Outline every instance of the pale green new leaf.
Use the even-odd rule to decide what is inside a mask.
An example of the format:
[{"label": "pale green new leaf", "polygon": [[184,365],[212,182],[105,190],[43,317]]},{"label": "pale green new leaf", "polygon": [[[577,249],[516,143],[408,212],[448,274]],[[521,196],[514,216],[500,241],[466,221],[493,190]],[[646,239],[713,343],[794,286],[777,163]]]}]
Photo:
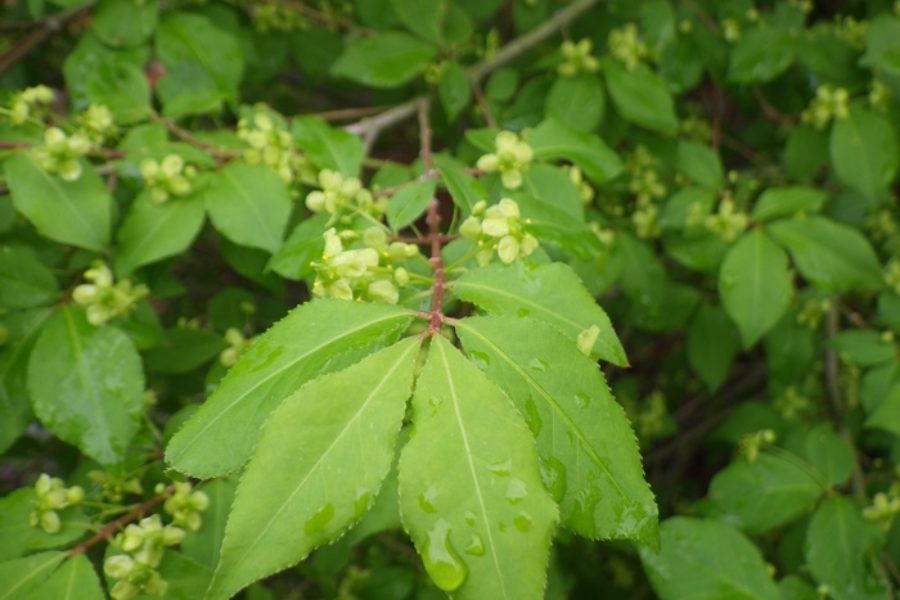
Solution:
[{"label": "pale green new leaf", "polygon": [[459,600],[537,600],[543,598],[549,547],[558,510],[542,484],[533,439],[507,396],[442,336],[433,337],[428,358],[416,385],[413,407],[414,431],[399,460],[400,513],[433,583]]},{"label": "pale green new leaf", "polygon": [[204,193],[205,203],[211,220],[216,229],[234,243],[265,250],[273,254],[281,245],[284,230],[291,212],[292,205],[286,184],[275,172],[265,166],[251,165],[235,162],[220,171],[211,181]]},{"label": "pale green new leaf", "polygon": [[808,281],[823,289],[830,291],[869,290],[883,288],[881,270],[878,259],[869,241],[858,231],[850,227],[819,216],[776,221],[767,227],[774,238],[789,250],[798,270]]},{"label": "pale green new leaf", "polygon": [[828,586],[830,597],[836,600],[884,600],[887,596],[887,583],[871,570],[871,559],[875,558],[884,537],[874,523],[866,521],[860,513],[860,509],[848,498],[841,496],[834,496],[824,501],[811,519],[807,530],[805,548],[806,564],[818,583]]},{"label": "pale green new leaf", "polygon": [[43,424],[60,439],[77,446],[87,455],[101,463],[108,464],[120,461],[130,440],[139,428],[139,420],[144,408],[144,377],[140,357],[131,340],[125,333],[111,325],[95,327],[87,322],[81,310],[68,306],[60,309],[44,326],[29,359],[27,383],[34,411]]},{"label": "pale green new leaf", "polygon": [[387,222],[393,230],[399,230],[416,221],[426,210],[434,195],[436,185],[435,181],[422,181],[407,186],[400,190],[391,197],[386,212]]},{"label": "pale green new leaf", "polygon": [[726,311],[738,327],[745,348],[751,347],[775,324],[787,308],[793,293],[793,285],[786,253],[760,229],[754,229],[742,236],[726,254],[720,269],[718,281],[719,292]]},{"label": "pale green new leaf", "polygon": [[411,393],[415,359],[420,339],[413,337],[373,354],[352,367],[310,381],[280,404],[264,427],[254,457],[249,462],[239,484],[226,527],[221,556],[206,597],[213,600],[228,598],[250,583],[302,560],[315,548],[337,538],[366,513],[389,469],[394,455],[393,448],[405,411],[405,403]]},{"label": "pale green new leaf", "polygon": [[859,106],[850,107],[849,117],[836,120],[833,126],[830,139],[830,151],[833,168],[839,179],[848,186],[856,188],[871,199],[883,194],[896,175],[900,166],[900,152],[895,131],[891,121],[880,114]]},{"label": "pale green new leaf", "polygon": [[65,558],[65,554],[61,552],[44,552],[0,563],[0,581],[2,585],[0,589],[0,600],[21,600],[41,585],[61,561]]},{"label": "pale green new leaf", "polygon": [[357,177],[360,171],[364,153],[363,144],[360,138],[341,129],[337,129],[330,126],[322,119],[315,117],[298,117],[293,120],[291,127],[292,135],[303,152],[320,168],[325,168],[337,171],[348,177]]},{"label": "pale green new leaf", "polygon": [[577,274],[567,265],[560,263],[550,263],[533,267],[517,264],[510,266],[492,265],[485,268],[471,270],[457,280],[450,283],[450,289],[460,299],[473,303],[491,314],[527,316],[550,324],[574,342],[582,332],[596,326],[599,331],[591,352],[601,359],[620,366],[628,365],[624,350],[607,315],[585,288]]},{"label": "pale green new leaf", "polygon": [[469,357],[512,398],[536,439],[543,481],[560,506],[563,524],[581,535],[597,539],[632,539],[655,545],[658,512],[653,495],[645,479],[636,438],[623,409],[615,402],[599,367],[579,352],[574,344],[547,325],[533,320],[510,317],[475,317],[458,323],[457,332]]},{"label": "pale green new leaf", "polygon": [[190,245],[202,227],[205,213],[203,202],[198,198],[173,198],[162,204],[153,203],[148,193],[142,193],[133,203],[118,232],[118,245],[115,265],[118,273],[127,275],[138,267],[181,253]]},{"label": "pale green new leaf", "polygon": [[654,590],[661,600],[780,600],[778,589],[772,580],[762,556],[756,546],[733,527],[722,522],[683,517],[675,517],[667,520],[660,527],[660,551],[656,553],[650,549],[641,549],[641,560]]},{"label": "pale green new leaf", "polygon": [[112,200],[103,181],[91,165],[83,162],[81,175],[76,181],[68,182],[53,174],[48,173],[35,164],[27,152],[18,152],[5,161],[5,172],[13,203],[18,211],[32,223],[42,235],[56,241],[81,247],[90,250],[100,250],[109,243],[112,204]]},{"label": "pale green new leaf", "polygon": [[254,341],[208,399],[173,437],[167,448],[166,459],[177,470],[202,478],[224,475],[242,466],[250,456],[258,438],[260,428],[276,405],[308,381],[324,373],[338,370],[355,363],[368,354],[396,340],[412,321],[411,312],[394,306],[327,299],[302,304]]},{"label": "pale green new leaf", "polygon": [[105,600],[106,596],[101,587],[99,579],[90,562],[82,552],[69,558],[41,585],[22,598],[26,600]]},{"label": "pale green new leaf", "polygon": [[751,534],[759,534],[787,523],[813,508],[817,500],[825,493],[827,486],[820,475],[800,458],[786,455],[763,453],[752,462],[739,458],[716,475],[710,486],[709,497],[716,504],[718,517]]}]

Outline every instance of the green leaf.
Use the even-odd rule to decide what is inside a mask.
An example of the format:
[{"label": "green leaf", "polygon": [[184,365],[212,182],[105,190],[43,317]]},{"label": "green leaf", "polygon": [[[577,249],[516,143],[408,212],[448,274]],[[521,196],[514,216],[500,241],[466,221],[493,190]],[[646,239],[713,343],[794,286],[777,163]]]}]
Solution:
[{"label": "green leaf", "polygon": [[733,527],[721,522],[684,517],[672,517],[660,526],[661,550],[658,554],[645,548],[640,551],[642,563],[654,590],[662,600],[779,600],[780,596],[758,549],[749,540]]},{"label": "green leaf", "polygon": [[54,175],[49,174],[36,165],[27,153],[21,151],[5,161],[5,173],[15,208],[33,224],[43,236],[62,243],[74,245],[90,250],[100,250],[109,243],[112,200],[103,181],[91,165],[82,162],[83,170],[79,179],[69,183]]},{"label": "green leaf", "polygon": [[595,363],[581,354],[574,344],[545,324],[529,319],[510,317],[477,317],[458,322],[457,332],[470,359],[478,366],[512,398],[536,439],[543,481],[559,505],[563,524],[581,535],[595,539],[634,539],[653,546],[657,541],[657,509],[653,495],[644,477],[637,441],[623,409],[614,400],[603,376]]},{"label": "green leaf", "polygon": [[710,486],[709,497],[715,504],[720,518],[751,534],[759,534],[788,523],[812,509],[826,490],[812,467],[793,455],[762,453],[752,462],[739,458],[717,473]]},{"label": "green leaf", "polygon": [[294,280],[300,280],[313,275],[312,262],[320,259],[324,250],[324,239],[323,235],[331,216],[324,212],[313,216],[299,223],[288,237],[284,244],[272,257],[268,263],[266,269],[274,271],[283,277]]},{"label": "green leaf", "polygon": [[57,299],[59,292],[56,280],[52,272],[40,262],[31,250],[23,247],[1,246],[0,251],[0,307],[7,309],[19,309],[52,304]]},{"label": "green leaf", "polygon": [[222,29],[203,16],[182,11],[173,11],[160,23],[156,37],[156,50],[166,69],[166,74],[158,81],[157,88],[166,115],[172,117],[220,111],[223,101],[236,101],[238,97],[238,86],[242,78],[244,63],[243,53],[239,41],[230,33]]},{"label": "green leaf", "polygon": [[832,128],[830,140],[830,149],[832,164],[839,179],[845,184],[858,190],[872,200],[885,193],[888,186],[894,179],[900,166],[900,149],[898,149],[897,134],[891,122],[883,116],[859,106],[851,106],[848,118],[836,121]]},{"label": "green leaf", "polygon": [[767,82],[773,80],[786,70],[794,62],[794,47],[789,31],[773,27],[764,26],[754,28],[744,32],[732,50],[728,76],[731,81],[744,84]]},{"label": "green leaf", "polygon": [[236,162],[223,169],[211,179],[209,186],[204,191],[205,204],[211,220],[216,229],[234,243],[264,250],[273,253],[281,246],[283,234],[292,209],[292,205],[286,184],[277,174],[265,166],[251,165]]},{"label": "green leaf", "polygon": [[862,366],[873,366],[897,359],[897,350],[892,339],[884,339],[881,333],[874,331],[852,329],[840,332],[828,341],[829,346],[840,353],[852,363]]},{"label": "green leaf", "polygon": [[0,591],[0,600],[22,600],[39,587],[59,564],[65,559],[65,554],[61,552],[44,552],[0,563],[0,579],[3,583],[3,587]]},{"label": "green leaf", "polygon": [[134,201],[117,234],[118,244],[115,263],[117,274],[126,275],[141,266],[183,253],[192,243],[202,227],[205,215],[203,200],[197,197],[183,198],[174,198],[162,204],[153,203],[148,192],[139,195]]},{"label": "green leaf", "polygon": [[869,416],[865,422],[866,428],[876,428],[891,432],[900,437],[900,383],[893,386]]},{"label": "green leaf", "polygon": [[788,249],[798,270],[809,281],[818,287],[828,291],[868,290],[883,288],[883,284],[880,266],[874,251],[868,240],[855,229],[819,216],[778,221],[769,225],[768,230],[774,238]]},{"label": "green leaf", "polygon": [[373,354],[352,367],[310,381],[280,404],[264,427],[255,453],[241,478],[226,528],[221,555],[206,598],[228,598],[250,583],[304,559],[314,548],[338,538],[367,512],[392,464],[394,444],[405,412],[405,403],[411,393],[415,359],[421,340],[410,338]]},{"label": "green leaf", "polygon": [[525,172],[523,189],[534,198],[550,208],[561,209],[570,216],[580,221],[584,221],[584,205],[581,199],[579,191],[567,173],[558,167],[545,164],[536,164]]},{"label": "green leaf", "polygon": [[422,181],[405,187],[394,194],[389,201],[386,213],[388,223],[393,230],[397,231],[413,223],[424,213],[434,196],[436,184],[434,181]]},{"label": "green leaf", "polygon": [[443,19],[448,7],[446,0],[389,0],[393,10],[407,29],[425,40],[436,44],[441,41],[441,32]]},{"label": "green leaf", "polygon": [[36,495],[33,487],[22,487],[0,499],[0,561],[7,561],[35,551],[44,550],[66,546],[83,536],[89,527],[88,520],[83,511],[76,507],[69,507],[58,512],[61,522],[61,526],[58,532],[51,534],[38,527],[31,526],[29,520],[34,507]]},{"label": "green leaf", "polygon": [[532,437],[506,395],[442,336],[434,336],[425,365],[419,377],[413,402],[414,431],[401,456],[399,466],[400,505],[404,526],[410,534],[433,583],[460,600],[493,598],[522,600],[543,598],[550,539],[558,516],[556,506],[542,485]]},{"label": "green leaf", "polygon": [[669,136],[674,136],[678,128],[678,124],[673,99],[663,80],[647,67],[641,64],[633,70],[628,70],[617,60],[610,60],[605,65],[606,80],[609,92],[617,112],[626,121]]},{"label": "green leaf", "polygon": [[412,316],[408,311],[394,306],[333,300],[317,300],[300,305],[258,338],[241,356],[210,397],[172,438],[166,450],[167,461],[177,470],[202,478],[224,475],[242,466],[251,455],[259,435],[259,429],[276,406],[305,383],[317,376],[349,366],[375,350],[393,342],[411,324]]},{"label": "green leaf", "polygon": [[4,415],[0,422],[0,452],[5,451],[26,429],[33,419],[26,383],[27,363],[34,343],[41,328],[52,313],[50,309],[37,309],[25,311],[19,311],[3,321],[3,325],[8,329],[10,341],[0,352],[0,414]]},{"label": "green leaf", "polygon": [[59,438],[78,447],[87,455],[105,465],[121,461],[128,444],[139,427],[139,419],[144,407],[144,379],[140,357],[129,337],[119,329],[109,325],[97,328],[89,324],[80,310],[64,306],[44,326],[29,359],[27,382],[35,413],[44,425]]},{"label": "green leaf", "polygon": [[546,102],[546,112],[548,117],[553,117],[560,122],[573,129],[582,132],[589,132],[595,130],[602,120],[605,112],[605,98],[601,81],[593,74],[581,74],[573,77],[559,77],[552,85],[547,95]]},{"label": "green leaf", "polygon": [[465,173],[463,169],[449,160],[445,160],[441,157],[436,157],[436,165],[447,188],[454,202],[466,215],[471,213],[472,207],[479,201],[487,198],[487,194],[480,182],[475,178]]},{"label": "green leaf", "polygon": [[203,365],[219,355],[228,346],[223,338],[218,334],[210,330],[193,327],[183,327],[177,326],[165,332],[165,336],[161,343],[151,348],[144,353],[147,368],[151,371],[168,374],[175,373],[187,373]]},{"label": "green leaf", "polygon": [[41,585],[25,596],[23,600],[105,600],[106,597],[101,587],[99,579],[92,565],[85,555],[81,553],[70,557],[44,581]]},{"label": "green leaf", "polygon": [[730,250],[722,263],[718,280],[719,293],[726,311],[738,327],[745,348],[751,347],[768,331],[773,327],[787,308],[793,294],[793,284],[785,252],[760,229],[754,229],[744,234]]},{"label": "green leaf", "polygon": [[618,156],[597,136],[579,132],[550,117],[533,130],[527,141],[532,148],[536,158],[544,160],[555,159],[570,160],[580,167],[587,176],[599,184],[614,178],[622,172],[623,166]]},{"label": "green leaf", "polygon": [[146,41],[156,28],[158,15],[158,5],[156,0],[147,0],[140,2],[122,2],[118,0],[100,0],[92,13],[91,28],[94,34],[104,43],[110,46],[116,47],[140,45]]},{"label": "green leaf", "polygon": [[448,118],[451,122],[456,120],[457,116],[468,106],[471,100],[471,84],[467,72],[456,62],[448,62],[444,67],[438,87],[439,98]]},{"label": "green leaf", "polygon": [[900,39],[900,19],[887,14],[881,14],[872,19],[867,29],[866,52],[862,58],[861,63],[889,75],[900,76]]},{"label": "green leaf", "polygon": [[200,489],[210,498],[209,507],[203,512],[202,523],[199,530],[186,536],[182,542],[180,547],[185,556],[203,565],[209,569],[211,575],[217,564],[228,518],[231,509],[236,487],[235,483],[227,479],[217,479],[204,484]]},{"label": "green leaf", "polygon": [[834,486],[842,484],[849,478],[855,466],[855,457],[847,441],[830,429],[828,425],[821,424],[814,427],[807,433],[803,449],[806,459],[822,474],[829,485]]},{"label": "green leaf", "polygon": [[529,317],[551,325],[573,342],[586,330],[596,326],[599,331],[591,354],[619,366],[626,366],[628,362],[620,342],[607,315],[585,288],[577,274],[567,265],[560,263],[551,263],[532,267],[517,264],[510,266],[493,265],[483,268],[471,270],[457,280],[449,284],[451,292],[461,299],[474,304],[491,314]]},{"label": "green leaf", "polygon": [[301,150],[309,157],[316,166],[322,169],[326,168],[337,171],[348,177],[357,177],[360,173],[364,153],[362,141],[359,137],[342,130],[331,127],[323,120],[316,117],[297,117],[292,121],[291,130],[293,136]]},{"label": "green leaf", "polygon": [[696,142],[688,141],[681,141],[678,145],[676,159],[676,164],[679,171],[701,186],[711,189],[715,189],[721,186],[724,180],[724,176],[721,161],[718,154],[710,147]]},{"label": "green leaf", "polygon": [[836,600],[881,600],[887,597],[887,586],[885,581],[871,571],[871,559],[877,558],[877,551],[884,537],[874,524],[863,519],[858,509],[849,498],[834,495],[824,501],[810,521],[806,535],[805,552],[807,565],[812,574],[819,583],[828,586],[830,596]]},{"label": "green leaf", "polygon": [[370,87],[381,88],[390,88],[397,87],[409,81],[421,73],[436,54],[436,48],[409,35],[397,32],[381,32],[368,37],[358,39],[350,43],[332,67],[331,74],[338,77],[344,77]]},{"label": "green leaf", "polygon": [[517,202],[526,225],[526,229],[540,240],[554,243],[567,253],[586,260],[604,250],[596,234],[585,222],[584,218],[574,216],[563,207],[549,203],[532,195],[526,191],[507,194]]},{"label": "green leaf", "polygon": [[754,220],[761,222],[769,221],[777,218],[794,216],[799,213],[814,212],[819,212],[827,200],[827,194],[817,189],[808,187],[795,186],[791,187],[775,187],[767,188],[760,196],[755,203],[752,215]]},{"label": "green leaf", "polygon": [[711,392],[716,391],[726,380],[735,357],[740,352],[740,337],[726,313],[720,307],[703,304],[697,311],[689,326],[686,338],[686,347],[688,362],[701,378]]}]

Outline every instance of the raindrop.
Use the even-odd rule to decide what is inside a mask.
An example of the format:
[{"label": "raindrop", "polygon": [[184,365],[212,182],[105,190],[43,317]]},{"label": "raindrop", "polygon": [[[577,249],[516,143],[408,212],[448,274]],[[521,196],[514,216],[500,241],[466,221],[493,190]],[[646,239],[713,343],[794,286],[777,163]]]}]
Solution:
[{"label": "raindrop", "polygon": [[445,519],[439,519],[428,533],[422,557],[425,568],[435,585],[446,592],[453,592],[463,584],[467,575],[466,567],[453,547],[449,539],[450,525]]},{"label": "raindrop", "polygon": [[484,555],[485,551],[483,540],[480,534],[474,532],[468,544],[465,548],[465,553],[476,556],[480,556]]},{"label": "raindrop", "polygon": [[529,363],[530,368],[535,371],[539,372],[543,372],[547,370],[548,366],[546,362],[542,360],[537,358],[533,358]]},{"label": "raindrop", "polygon": [[509,476],[511,472],[512,468],[512,463],[510,458],[505,461],[492,464],[488,465],[488,469],[494,474],[503,477]]},{"label": "raindrop", "polygon": [[530,313],[529,309],[523,308],[519,308],[516,313],[518,317],[523,318],[528,317]]},{"label": "raindrop", "polygon": [[575,395],[575,401],[576,405],[580,408],[585,408],[589,405],[590,401],[590,396],[586,393],[582,392]]},{"label": "raindrop", "polygon": [[542,478],[546,488],[557,503],[561,502],[566,493],[567,487],[566,468],[560,460],[555,457],[549,457],[542,459],[540,469]]},{"label": "raindrop", "polygon": [[514,519],[514,524],[517,530],[524,533],[530,530],[532,526],[533,521],[529,514],[523,511],[518,514]]},{"label": "raindrop", "polygon": [[316,512],[305,522],[304,531],[307,536],[314,536],[323,532],[326,526],[335,514],[335,510],[333,504],[326,504]]},{"label": "raindrop", "polygon": [[437,486],[431,485],[426,490],[419,494],[418,499],[420,508],[427,513],[434,513],[436,510],[433,504],[438,494]]},{"label": "raindrop", "polygon": [[464,517],[466,522],[470,527],[474,527],[477,522],[476,515],[470,511],[466,511]]},{"label": "raindrop", "polygon": [[538,437],[542,428],[543,423],[536,404],[533,398],[529,397],[526,401],[525,406],[525,419],[528,426],[534,436]]},{"label": "raindrop", "polygon": [[470,349],[467,353],[471,361],[478,367],[483,370],[487,368],[490,364],[490,360],[489,356],[485,353],[477,351],[471,351]]},{"label": "raindrop", "polygon": [[370,507],[371,494],[364,488],[358,488],[357,490],[354,507],[354,520],[359,519],[363,517]]},{"label": "raindrop", "polygon": [[524,481],[516,478],[512,478],[507,487],[505,499],[511,504],[515,504],[520,502],[528,496],[527,487]]}]

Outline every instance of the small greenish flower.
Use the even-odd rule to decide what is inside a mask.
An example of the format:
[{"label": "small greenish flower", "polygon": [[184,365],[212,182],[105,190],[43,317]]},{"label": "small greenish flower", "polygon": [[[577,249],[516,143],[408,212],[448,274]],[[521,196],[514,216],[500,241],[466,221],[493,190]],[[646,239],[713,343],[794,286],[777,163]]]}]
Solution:
[{"label": "small greenish flower", "polygon": [[498,133],[495,139],[495,152],[483,155],[478,160],[476,165],[479,170],[489,173],[499,172],[504,187],[513,190],[520,188],[523,181],[523,173],[529,166],[533,159],[533,151],[527,143],[521,140],[517,134],[508,131]]},{"label": "small greenish flower", "polygon": [[776,439],[776,435],[774,431],[770,429],[764,429],[744,436],[739,443],[739,451],[746,460],[751,463],[756,461],[762,449],[775,443]]},{"label": "small greenish flower", "polygon": [[186,164],[183,158],[176,154],[169,154],[160,161],[149,158],[142,161],[139,168],[142,176],[151,191],[151,200],[157,204],[161,204],[169,200],[172,196],[181,197],[189,195],[193,190],[191,180],[195,177],[197,172],[195,167]]},{"label": "small greenish flower", "polygon": [[52,89],[44,85],[37,85],[39,86],[29,87],[14,95],[10,104],[8,115],[7,117],[12,125],[21,125],[32,119],[40,118],[42,109],[53,102],[55,95]]},{"label": "small greenish flower", "polygon": [[881,112],[887,112],[890,104],[891,94],[888,86],[878,79],[873,79],[868,97],[870,105],[877,110]]},{"label": "small greenish flower", "polygon": [[107,138],[115,134],[116,130],[113,116],[111,112],[106,106],[98,104],[92,104],[76,118],[80,126],[80,131],[96,146],[102,145]]},{"label": "small greenish flower", "polygon": [[705,218],[705,227],[725,241],[732,241],[745,230],[749,223],[749,218],[746,213],[736,210],[735,201],[729,196],[727,196],[720,202],[717,213],[709,215]]},{"label": "small greenish flower", "polygon": [[235,328],[230,328],[225,332],[224,339],[229,346],[221,352],[219,359],[221,364],[226,367],[230,367],[234,365],[239,357],[246,349],[252,341],[247,339],[239,329]]},{"label": "small greenish flower", "polygon": [[518,203],[508,198],[504,198],[496,205],[487,207],[486,202],[481,201],[476,204],[471,214],[460,226],[460,235],[477,243],[481,248],[476,257],[480,264],[487,264],[492,258],[495,252],[503,263],[510,264],[520,256],[530,256],[538,246],[537,239],[523,229],[524,222],[521,218]]},{"label": "small greenish flower", "polygon": [[[175,482],[174,491],[166,500],[163,509],[173,517],[172,523],[177,526],[182,526],[192,531],[198,531],[202,523],[201,513],[207,510],[209,506],[209,497],[202,491],[194,490],[188,482]],[[184,536],[184,531],[176,528],[169,532],[166,545],[175,545],[181,541],[174,541],[179,535]]]},{"label": "small greenish flower", "polygon": [[832,119],[841,120],[848,118],[849,114],[849,95],[846,89],[841,87],[836,88],[828,84],[823,84],[816,89],[816,95],[809,105],[803,112],[801,117],[804,122],[820,130],[825,129]]},{"label": "small greenish flower", "polygon": [[350,211],[360,210],[376,214],[380,213],[379,205],[375,202],[370,191],[364,188],[360,180],[354,177],[345,177],[341,173],[324,168],[318,175],[318,182],[321,189],[310,192],[306,198],[306,206],[313,212],[326,212],[333,215]]},{"label": "small greenish flower", "polygon": [[608,37],[607,42],[610,51],[613,56],[624,64],[629,71],[635,70],[641,63],[641,61],[649,56],[649,52],[647,46],[640,38],[637,27],[634,23],[628,23],[620,28],[611,30]]},{"label": "small greenish flower", "polygon": [[563,61],[558,65],[557,69],[559,74],[566,77],[570,77],[583,72],[592,73],[599,71],[599,62],[597,58],[592,55],[593,45],[591,39],[585,38],[576,43],[568,40],[564,41],[561,46],[560,51]]},{"label": "small greenish flower", "polygon": [[39,527],[49,534],[54,534],[59,532],[61,528],[61,520],[57,511],[80,504],[85,498],[84,489],[77,485],[66,489],[62,480],[42,473],[34,484],[35,497],[33,501],[29,522],[32,527]]},{"label": "small greenish flower", "polygon": [[721,24],[724,39],[730,43],[734,43],[740,40],[742,33],[740,23],[734,18],[729,17],[724,19]]},{"label": "small greenish flower", "polygon": [[239,120],[236,133],[238,138],[245,142],[248,146],[243,155],[245,161],[250,164],[263,164],[275,171],[288,184],[298,179],[311,182],[315,180],[315,174],[309,162],[298,149],[282,117],[264,106],[260,105]]},{"label": "small greenish flower", "polygon": [[44,133],[44,144],[33,148],[32,155],[36,163],[47,172],[57,174],[66,181],[75,181],[80,177],[82,170],[80,159],[92,149],[92,144],[89,138],[81,132],[77,132],[69,136],[61,129],[57,127],[50,127]]},{"label": "small greenish flower", "polygon": [[134,285],[128,280],[122,280],[116,283],[110,268],[101,261],[96,261],[93,266],[84,273],[84,279],[90,283],[78,285],[73,291],[72,298],[76,303],[86,307],[87,319],[93,325],[98,326],[114,318],[127,315],[136,305],[139,300],[148,294],[148,288],[142,284]]},{"label": "small greenish flower", "polygon": [[590,183],[586,181],[580,168],[574,165],[562,167],[569,175],[570,179],[578,190],[582,203],[586,205],[590,204],[594,198],[595,192]]},{"label": "small greenish flower", "polygon": [[889,260],[884,269],[883,277],[886,284],[893,290],[895,294],[900,295],[900,259],[894,258]]}]

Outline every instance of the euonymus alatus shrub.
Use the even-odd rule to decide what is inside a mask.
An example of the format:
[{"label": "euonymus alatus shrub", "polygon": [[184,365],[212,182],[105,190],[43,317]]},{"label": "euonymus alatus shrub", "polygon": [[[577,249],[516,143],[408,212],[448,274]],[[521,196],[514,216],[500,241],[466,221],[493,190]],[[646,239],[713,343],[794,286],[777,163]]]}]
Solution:
[{"label": "euonymus alatus shrub", "polygon": [[0,599],[269,598],[414,599],[662,598],[666,600],[891,599],[900,587],[900,371],[895,335],[900,329],[900,230],[898,224],[900,4],[889,0],[845,2],[718,0],[206,0],[6,1],[0,15]]}]

